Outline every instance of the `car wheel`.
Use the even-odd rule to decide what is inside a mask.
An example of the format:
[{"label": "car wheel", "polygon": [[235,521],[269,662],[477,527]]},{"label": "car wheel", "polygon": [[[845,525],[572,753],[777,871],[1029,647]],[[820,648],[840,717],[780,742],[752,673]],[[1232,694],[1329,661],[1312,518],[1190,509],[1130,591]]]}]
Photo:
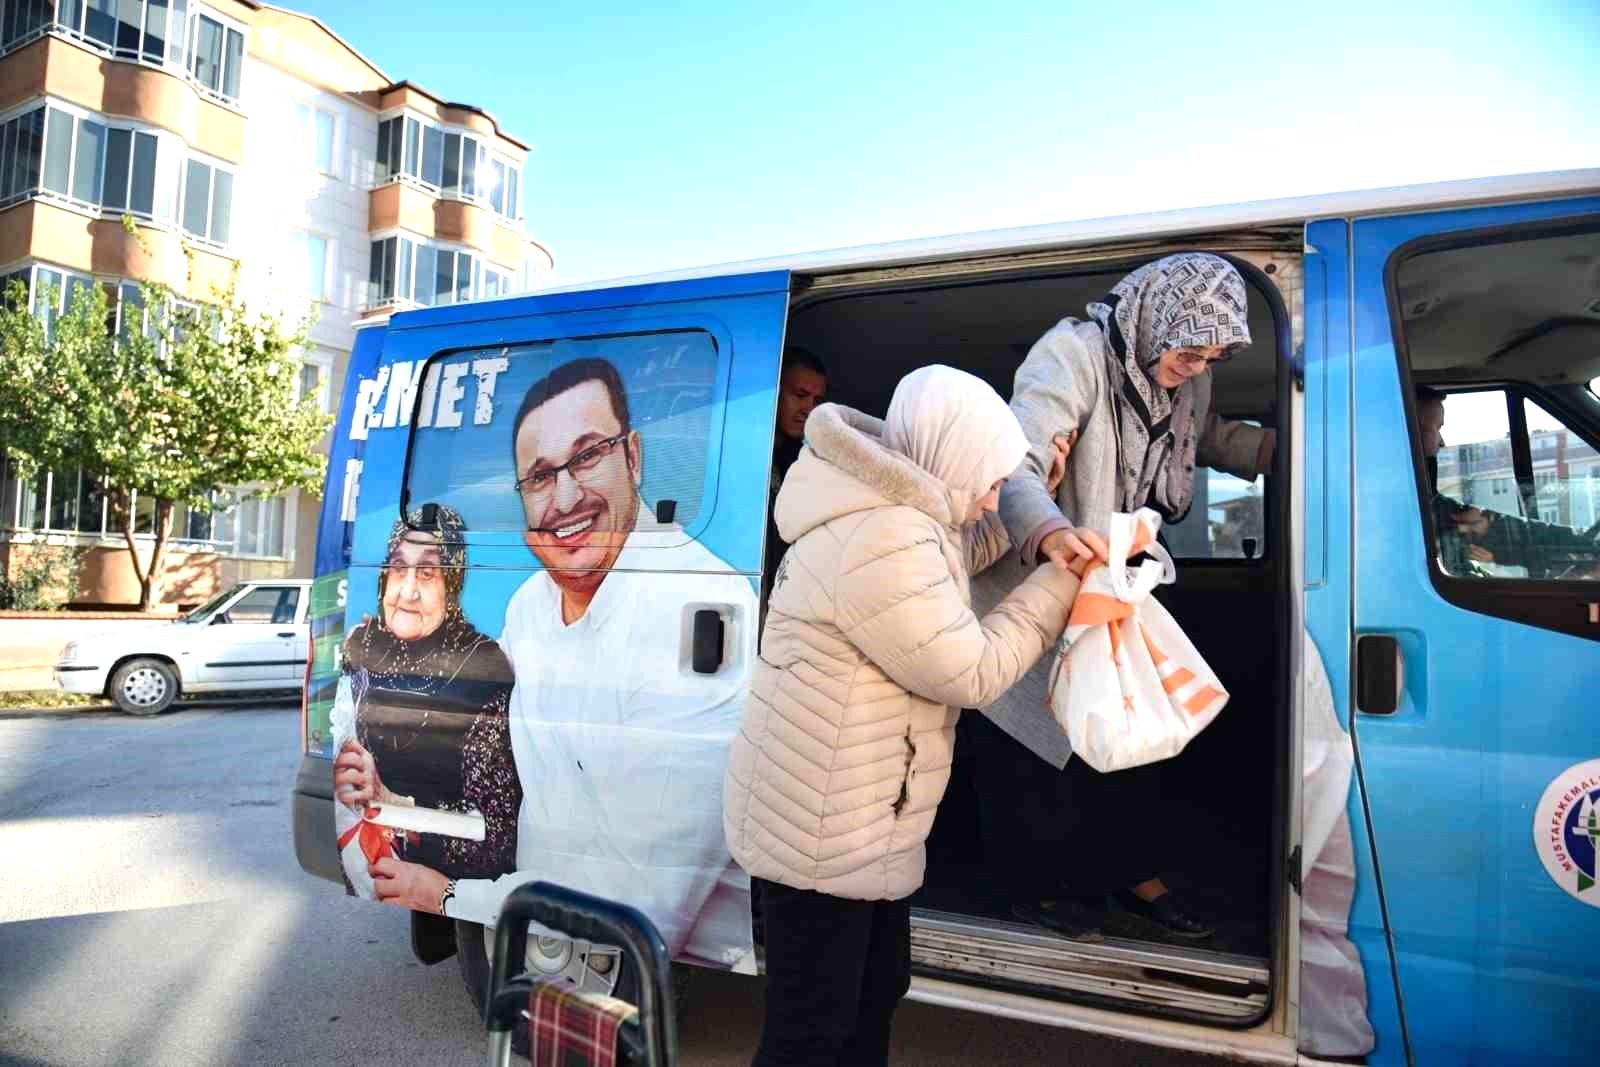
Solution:
[{"label": "car wheel", "polygon": [[108,693],[121,711],[134,715],[153,715],[166,711],[179,694],[179,681],[173,668],[165,662],[154,658],[137,658],[124,663],[113,674]]}]

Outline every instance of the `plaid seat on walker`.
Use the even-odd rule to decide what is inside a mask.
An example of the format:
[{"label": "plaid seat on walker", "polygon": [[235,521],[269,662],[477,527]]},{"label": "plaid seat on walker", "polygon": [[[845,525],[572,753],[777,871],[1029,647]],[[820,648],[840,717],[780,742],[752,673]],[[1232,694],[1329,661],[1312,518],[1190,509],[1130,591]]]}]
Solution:
[{"label": "plaid seat on walker", "polygon": [[628,1002],[602,994],[580,992],[562,980],[539,982],[530,995],[528,1014],[531,1067],[616,1067],[619,1063],[619,1034],[624,1024],[638,1014],[638,1008]]}]

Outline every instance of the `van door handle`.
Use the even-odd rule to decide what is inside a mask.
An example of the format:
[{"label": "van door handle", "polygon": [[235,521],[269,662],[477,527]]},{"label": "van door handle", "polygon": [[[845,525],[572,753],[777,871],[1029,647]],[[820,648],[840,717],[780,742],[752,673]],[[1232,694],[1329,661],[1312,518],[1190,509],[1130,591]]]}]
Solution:
[{"label": "van door handle", "polygon": [[298,635],[296,631],[289,631],[287,632],[278,632],[276,636],[283,638],[292,638]]},{"label": "van door handle", "polygon": [[691,657],[692,670],[700,674],[715,674],[723,663],[724,625],[720,612],[708,608],[694,611]]},{"label": "van door handle", "polygon": [[1395,637],[1383,634],[1360,635],[1357,640],[1357,710],[1368,715],[1389,715],[1396,712],[1399,702],[1400,671],[1399,646]]}]

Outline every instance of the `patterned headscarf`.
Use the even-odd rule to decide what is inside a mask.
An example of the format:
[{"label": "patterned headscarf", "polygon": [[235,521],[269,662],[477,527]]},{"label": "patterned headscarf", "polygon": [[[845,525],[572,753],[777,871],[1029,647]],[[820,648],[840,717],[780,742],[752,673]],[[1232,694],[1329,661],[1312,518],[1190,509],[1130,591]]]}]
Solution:
[{"label": "patterned headscarf", "polygon": [[[354,630],[346,648],[346,668],[368,672],[374,678],[382,678],[389,688],[424,693],[452,680],[478,646],[489,640],[472,627],[463,614],[461,599],[466,573],[465,522],[455,508],[437,504],[432,524],[424,524],[424,505],[395,522],[388,542],[386,560],[378,580],[378,612],[371,620]],[[389,628],[382,612],[390,569],[388,561],[404,541],[418,542],[432,538],[437,540],[446,601],[443,620],[435,631],[410,641],[399,638]]]},{"label": "patterned headscarf", "polygon": [[435,513],[432,525],[424,523],[426,505],[412,509],[408,515],[396,520],[387,543],[384,569],[379,573],[378,602],[383,603],[389,569],[387,562],[404,541],[423,542],[430,539],[437,540],[447,599],[446,618],[452,618],[461,615],[460,598],[464,584],[466,556],[465,534],[466,526],[463,518],[457,510],[447,505],[434,504]]},{"label": "patterned headscarf", "polygon": [[1164,389],[1153,378],[1160,355],[1172,349],[1221,346],[1228,355],[1250,344],[1246,285],[1235,268],[1217,255],[1206,253],[1179,253],[1148,264],[1127,275],[1102,301],[1088,305],[1087,312],[1105,332],[1110,354],[1108,370],[1117,413],[1120,489],[1117,509],[1128,512],[1143,506],[1154,507],[1168,522],[1180,521],[1190,507],[1199,432],[1194,415],[1194,378],[1175,390]]}]

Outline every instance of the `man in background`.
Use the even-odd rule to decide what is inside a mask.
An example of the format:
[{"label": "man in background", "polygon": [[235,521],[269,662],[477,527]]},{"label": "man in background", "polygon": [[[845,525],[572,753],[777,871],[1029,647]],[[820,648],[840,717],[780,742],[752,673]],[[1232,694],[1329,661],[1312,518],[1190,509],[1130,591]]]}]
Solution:
[{"label": "man in background", "polygon": [[1595,563],[1600,547],[1572,528],[1509,515],[1465,504],[1438,492],[1437,455],[1444,446],[1445,393],[1422,385],[1415,392],[1423,453],[1429,477],[1441,566],[1448,575],[1476,577],[1495,577],[1484,565],[1518,566],[1526,569],[1528,578],[1600,578],[1600,564]]},{"label": "man in background", "polygon": [[787,471],[798,458],[804,443],[804,428],[811,411],[826,400],[828,378],[826,369],[818,358],[803,348],[791,346],[785,349],[779,387],[778,412],[769,493],[767,527],[763,565],[762,604],[766,603],[778,565],[786,546],[778,532],[773,516],[773,505]]}]

